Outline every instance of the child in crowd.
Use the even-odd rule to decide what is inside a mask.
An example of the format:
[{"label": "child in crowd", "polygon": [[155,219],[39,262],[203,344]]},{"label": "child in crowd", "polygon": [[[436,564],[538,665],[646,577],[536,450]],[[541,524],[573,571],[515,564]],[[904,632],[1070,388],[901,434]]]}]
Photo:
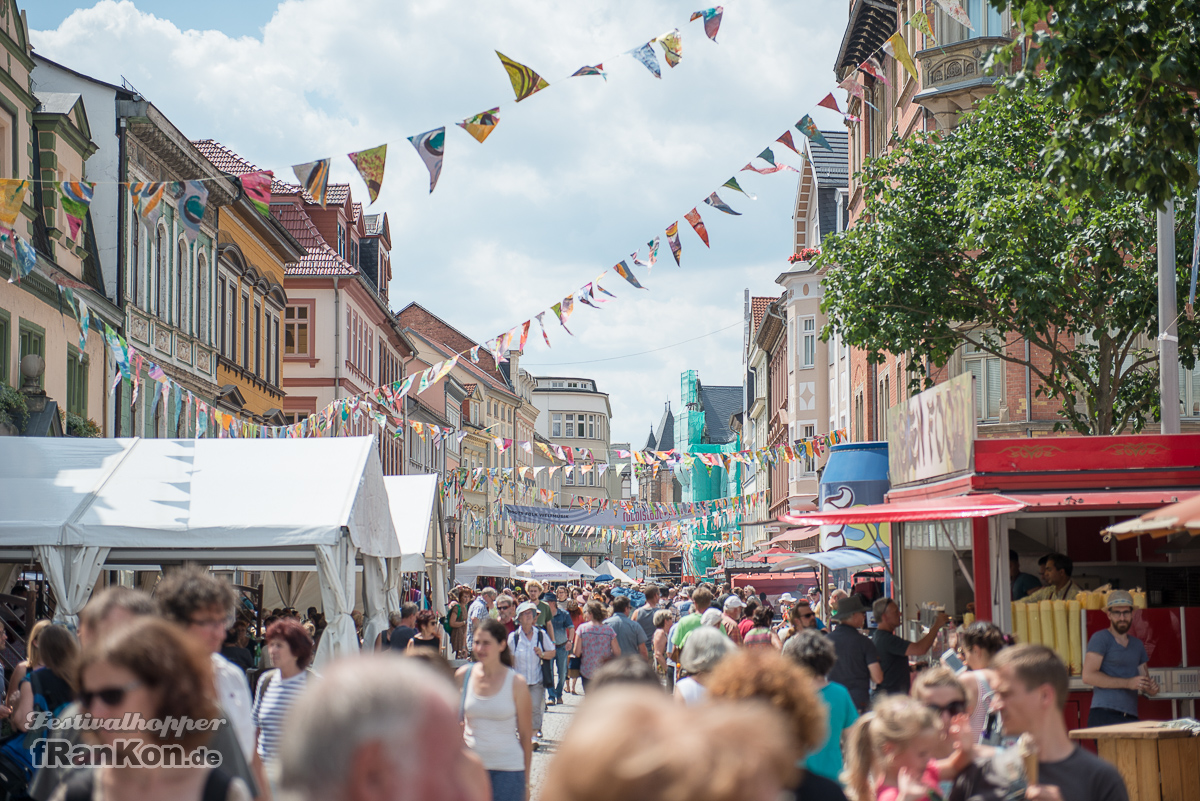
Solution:
[{"label": "child in crowd", "polygon": [[888,696],[877,701],[872,710],[863,716],[850,731],[846,748],[847,766],[842,778],[851,801],[928,801],[938,799],[939,771],[935,756],[939,741],[939,721],[928,707],[906,696]]}]

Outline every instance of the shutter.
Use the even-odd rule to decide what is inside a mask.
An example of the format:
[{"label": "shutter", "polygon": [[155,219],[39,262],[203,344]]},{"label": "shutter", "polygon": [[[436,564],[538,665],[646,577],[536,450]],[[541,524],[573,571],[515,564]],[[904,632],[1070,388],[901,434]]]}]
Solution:
[{"label": "shutter", "polygon": [[987,401],[988,419],[999,419],[1000,409],[1003,396],[1003,362],[997,358],[987,359]]},{"label": "shutter", "polygon": [[974,378],[973,382],[975,403],[975,412],[977,420],[985,419],[983,403],[983,381],[982,364],[980,360],[976,359],[972,359],[966,363],[967,370],[971,373]]}]

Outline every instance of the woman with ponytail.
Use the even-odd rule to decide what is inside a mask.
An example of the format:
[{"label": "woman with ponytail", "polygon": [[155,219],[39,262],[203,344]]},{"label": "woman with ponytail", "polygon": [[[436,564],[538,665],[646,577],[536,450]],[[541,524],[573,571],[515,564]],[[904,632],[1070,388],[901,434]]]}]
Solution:
[{"label": "woman with ponytail", "polygon": [[925,706],[905,696],[886,696],[877,701],[872,710],[860,718],[849,732],[845,751],[846,767],[842,777],[851,801],[927,801],[938,798],[939,771],[934,757],[939,741],[939,720]]}]

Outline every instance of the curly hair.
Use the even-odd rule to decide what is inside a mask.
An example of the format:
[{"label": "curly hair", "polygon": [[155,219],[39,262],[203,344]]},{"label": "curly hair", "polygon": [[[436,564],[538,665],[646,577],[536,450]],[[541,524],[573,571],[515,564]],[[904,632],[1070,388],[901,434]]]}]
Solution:
[{"label": "curly hair", "polygon": [[[155,717],[161,719],[215,720],[221,716],[215,696],[211,654],[176,625],[154,617],[142,617],[119,629],[100,643],[84,652],[77,674],[80,688],[87,687],[84,679],[90,666],[103,663],[126,669],[150,690],[157,690],[158,704]],[[212,732],[189,728],[179,733],[165,727],[150,734],[161,743],[179,744],[187,751],[209,742]]]},{"label": "curly hair", "polygon": [[985,621],[974,621],[959,632],[959,637],[962,647],[968,650],[974,646],[979,646],[991,656],[994,656],[1005,647],[1004,634],[1000,628],[993,623]]},{"label": "curly hair", "polygon": [[427,609],[419,611],[416,617],[416,627],[419,632],[427,625],[438,620],[438,616],[436,612]]},{"label": "curly hair", "polygon": [[297,661],[298,668],[306,669],[313,659],[314,649],[313,642],[309,632],[303,624],[292,618],[280,618],[266,628],[264,640],[268,642],[274,639],[282,640],[286,644]]},{"label": "curly hair", "polygon": [[224,615],[232,615],[236,607],[236,595],[231,585],[196,566],[186,566],[173,571],[164,576],[155,589],[155,599],[160,605],[165,617],[182,625],[187,625],[195,613],[219,607]]},{"label": "curly hair", "polygon": [[714,668],[706,684],[711,698],[735,701],[757,699],[767,702],[785,715],[793,731],[794,743],[802,758],[820,748],[826,740],[826,726],[824,709],[809,673],[787,658],[772,650],[765,649],[741,650],[725,658]]}]

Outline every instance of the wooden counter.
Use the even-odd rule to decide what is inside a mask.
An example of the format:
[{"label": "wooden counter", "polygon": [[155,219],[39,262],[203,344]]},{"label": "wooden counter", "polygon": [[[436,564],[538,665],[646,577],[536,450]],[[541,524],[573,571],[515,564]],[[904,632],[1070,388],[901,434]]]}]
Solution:
[{"label": "wooden counter", "polygon": [[1099,756],[1116,766],[1125,781],[1130,801],[1200,801],[1200,738],[1194,737],[1186,730],[1164,727],[1159,721],[1140,721],[1132,723],[1075,730],[1068,734],[1073,740],[1096,740]]}]

